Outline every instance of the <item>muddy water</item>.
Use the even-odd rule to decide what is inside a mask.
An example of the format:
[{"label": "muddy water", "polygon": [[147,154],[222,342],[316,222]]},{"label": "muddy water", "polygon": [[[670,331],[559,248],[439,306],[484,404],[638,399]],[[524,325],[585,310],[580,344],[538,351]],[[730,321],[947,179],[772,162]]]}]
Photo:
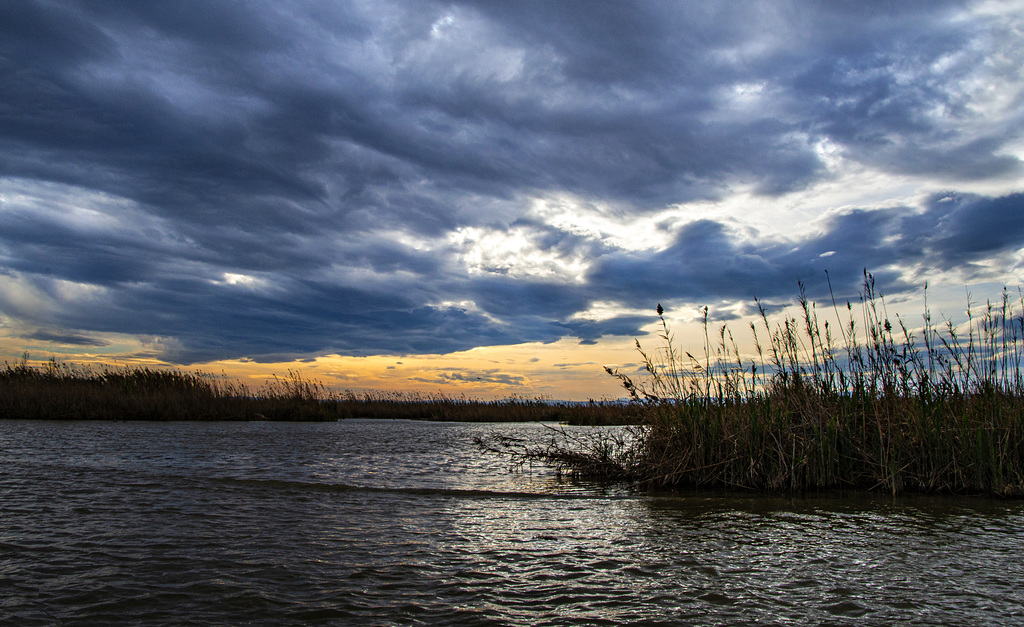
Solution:
[{"label": "muddy water", "polygon": [[478,452],[472,437],[500,433],[542,440],[551,434],[545,426],[358,421],[321,424],[253,423],[101,423],[0,421],[0,624],[358,624],[362,625],[773,624],[1024,624],[1024,503],[970,498],[811,497],[794,499],[733,495],[642,494],[625,487],[564,482],[543,469],[511,474],[504,461]]}]

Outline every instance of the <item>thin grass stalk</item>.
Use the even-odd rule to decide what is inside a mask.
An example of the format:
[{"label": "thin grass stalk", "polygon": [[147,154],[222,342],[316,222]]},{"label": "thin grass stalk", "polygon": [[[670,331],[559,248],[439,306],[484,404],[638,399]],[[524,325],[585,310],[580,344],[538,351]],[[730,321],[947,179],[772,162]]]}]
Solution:
[{"label": "thin grass stalk", "polygon": [[[648,485],[737,487],[790,491],[843,487],[884,491],[981,492],[1024,496],[1024,390],[1021,385],[1022,339],[1024,335],[1024,295],[1019,299],[1020,316],[1004,290],[1003,300],[978,312],[968,303],[966,324],[934,326],[926,300],[921,330],[910,328],[900,315],[891,316],[872,275],[865,270],[858,312],[847,301],[845,321],[833,294],[831,311],[837,316],[836,324],[820,318],[816,305],[807,298],[802,286],[797,300],[801,319],[785,315],[772,325],[764,305],[755,298],[761,323],[750,325],[755,351],[747,365],[724,324],[712,338],[703,315],[704,347],[701,360],[681,349],[661,350],[663,356],[687,355],[690,365],[667,371],[642,352],[652,378],[644,381],[624,378],[633,397],[644,399],[647,418],[635,480]],[[674,373],[674,389],[658,379],[664,372]],[[682,390],[675,398],[654,393],[671,389]],[[673,337],[662,316],[663,339]]]}]

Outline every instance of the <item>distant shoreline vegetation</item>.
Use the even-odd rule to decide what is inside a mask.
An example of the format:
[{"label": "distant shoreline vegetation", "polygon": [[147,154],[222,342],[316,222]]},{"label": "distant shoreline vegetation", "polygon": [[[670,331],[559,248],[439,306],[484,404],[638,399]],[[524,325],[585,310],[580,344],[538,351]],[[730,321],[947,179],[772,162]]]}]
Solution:
[{"label": "distant shoreline vegetation", "polygon": [[924,324],[915,333],[897,316],[891,319],[870,273],[865,271],[860,307],[829,305],[838,319],[824,323],[800,286],[799,313],[772,325],[759,301],[760,320],[750,325],[755,345],[754,360],[743,360],[726,325],[712,332],[704,308],[704,347],[697,355],[679,350],[659,307],[661,349],[652,355],[637,344],[647,375],[638,379],[610,369],[642,410],[643,424],[626,437],[609,435],[586,442],[553,439],[549,447],[525,449],[506,443],[490,443],[490,449],[503,451],[519,462],[541,461],[571,476],[627,480],[653,489],[732,489],[787,493],[847,489],[893,493],[968,493],[1024,497],[1024,297],[1012,298],[1005,287],[1000,299],[975,312],[968,302],[967,323],[958,326],[947,320],[935,325],[925,304]]},{"label": "distant shoreline vegetation", "polygon": [[635,406],[614,401],[562,402],[539,399],[513,398],[488,402],[448,396],[443,394],[425,395],[394,392],[336,393],[294,371],[254,389],[236,381],[203,373],[133,367],[95,369],[51,360],[40,366],[30,366],[27,355],[17,364],[6,363],[0,374],[0,419],[76,420],[229,421],[273,420],[280,421],[331,421],[354,418],[492,422],[548,421],[575,424],[625,424],[639,421]]},{"label": "distant shoreline vegetation", "polygon": [[544,463],[564,474],[582,478],[628,481],[650,489],[731,489],[787,493],[841,489],[896,493],[973,493],[1024,498],[1024,296],[1011,298],[1008,291],[976,312],[968,302],[966,324],[934,323],[926,305],[921,329],[911,330],[898,315],[891,319],[870,273],[865,272],[860,306],[829,304],[837,320],[824,322],[800,286],[799,313],[772,324],[759,301],[760,320],[750,324],[755,350],[754,359],[744,359],[725,324],[713,332],[703,309],[704,348],[695,355],[679,349],[659,306],[661,347],[651,354],[637,342],[646,376],[636,377],[609,369],[632,397],[628,404],[612,401],[574,403],[518,398],[490,401],[395,392],[337,393],[292,371],[255,389],[220,376],[136,367],[92,369],[51,360],[41,366],[29,365],[27,357],[0,370],[0,418],[63,420],[257,420],[328,421],[355,418],[490,422],[554,422],[599,425],[631,425],[626,431],[600,432],[591,438],[555,429],[549,445],[531,449],[516,441],[480,441],[481,448],[508,455],[514,462]]}]

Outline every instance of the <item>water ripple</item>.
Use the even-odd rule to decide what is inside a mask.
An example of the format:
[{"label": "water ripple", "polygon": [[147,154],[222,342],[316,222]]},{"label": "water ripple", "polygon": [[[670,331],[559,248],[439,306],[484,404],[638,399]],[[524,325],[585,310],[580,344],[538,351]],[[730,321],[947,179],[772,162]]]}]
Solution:
[{"label": "water ripple", "polygon": [[844,497],[777,498],[728,495],[642,495],[629,488],[567,483],[544,471],[513,476],[499,459],[482,458],[470,438],[488,429],[543,439],[549,432],[534,425],[443,425],[392,423],[296,425],[93,423],[0,423],[0,623],[23,625],[82,624],[360,624],[373,625],[762,624],[1024,624],[1024,569],[1019,558],[1024,518],[1021,503],[975,499]]}]

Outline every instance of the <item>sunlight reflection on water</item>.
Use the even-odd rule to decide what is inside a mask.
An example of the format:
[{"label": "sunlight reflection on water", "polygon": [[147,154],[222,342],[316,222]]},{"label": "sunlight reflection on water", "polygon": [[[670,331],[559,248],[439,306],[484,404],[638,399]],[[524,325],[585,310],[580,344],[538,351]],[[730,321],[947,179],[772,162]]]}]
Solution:
[{"label": "sunlight reflection on water", "polygon": [[698,494],[640,494],[627,487],[565,482],[544,469],[510,474],[504,460],[480,453],[471,443],[474,435],[500,433],[543,439],[551,433],[542,426],[357,421],[325,424],[265,423],[59,423],[0,421],[0,586],[0,621],[19,624],[88,623],[145,624],[325,622],[340,624],[676,624],[834,623],[1003,624],[1024,622],[1024,568],[1019,559],[1024,519],[1021,502],[947,498],[884,498],[865,496],[788,498]]}]

